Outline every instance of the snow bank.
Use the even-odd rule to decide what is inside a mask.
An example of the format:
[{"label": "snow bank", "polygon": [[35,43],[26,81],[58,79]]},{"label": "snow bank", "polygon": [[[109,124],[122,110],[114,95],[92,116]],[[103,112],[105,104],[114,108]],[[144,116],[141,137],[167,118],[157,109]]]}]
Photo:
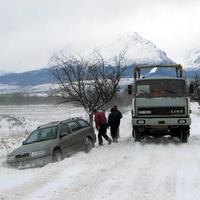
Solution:
[{"label": "snow bank", "polygon": [[[58,200],[64,200],[68,199],[77,200],[83,199],[100,200],[145,200],[149,199],[160,200],[199,200],[200,192],[200,175],[199,171],[200,161],[200,125],[199,120],[200,112],[198,104],[192,102],[192,118],[191,135],[187,144],[181,144],[178,140],[166,138],[154,139],[147,139],[139,143],[134,143],[131,134],[131,115],[130,111],[124,114],[121,122],[119,143],[113,143],[109,145],[104,140],[104,146],[100,148],[97,144],[88,155],[82,152],[76,154],[58,163],[51,163],[41,168],[21,170],[12,169],[0,166],[0,199],[17,200],[25,199],[32,200],[40,199],[47,200],[51,199]],[[81,111],[73,108],[75,113]],[[60,118],[62,116],[60,111]]]},{"label": "snow bank", "polygon": [[15,105],[4,106],[0,105],[0,157],[7,155],[10,152],[17,147],[21,145],[22,141],[35,129],[40,125],[54,121],[62,120],[66,119],[70,117],[81,117],[87,120],[87,116],[81,107],[77,107],[77,108],[72,105],[54,106],[56,105],[27,105],[13,106]]}]

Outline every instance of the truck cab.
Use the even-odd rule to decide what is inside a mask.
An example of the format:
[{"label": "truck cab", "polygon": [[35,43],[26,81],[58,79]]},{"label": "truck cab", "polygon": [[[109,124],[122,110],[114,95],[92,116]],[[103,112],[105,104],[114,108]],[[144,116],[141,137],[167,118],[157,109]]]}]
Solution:
[{"label": "truck cab", "polygon": [[[182,143],[187,143],[189,135],[191,122],[190,113],[190,100],[188,96],[187,89],[187,85],[185,80],[182,76],[182,66],[178,65],[172,65],[168,66],[164,65],[165,66],[140,66],[135,68],[134,75],[135,78],[133,88],[132,111],[132,134],[136,142],[139,141],[146,136],[159,137],[169,135],[173,137],[178,137]],[[176,69],[177,75],[176,77],[146,77],[140,78],[140,70],[146,68],[152,68],[154,67],[172,67]]]}]

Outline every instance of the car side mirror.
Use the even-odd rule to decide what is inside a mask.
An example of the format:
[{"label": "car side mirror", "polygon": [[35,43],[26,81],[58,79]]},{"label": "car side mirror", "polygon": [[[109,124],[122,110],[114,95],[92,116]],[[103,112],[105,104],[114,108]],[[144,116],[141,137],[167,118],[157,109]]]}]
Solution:
[{"label": "car side mirror", "polygon": [[128,85],[128,86],[127,90],[129,95],[133,94],[132,93],[132,85]]},{"label": "car side mirror", "polygon": [[26,144],[25,143],[25,141],[22,141],[22,145]]},{"label": "car side mirror", "polygon": [[194,92],[194,84],[190,84],[189,86],[189,90],[190,94],[193,94]]},{"label": "car side mirror", "polygon": [[63,137],[67,136],[67,132],[63,132],[59,137],[59,138],[63,138]]}]

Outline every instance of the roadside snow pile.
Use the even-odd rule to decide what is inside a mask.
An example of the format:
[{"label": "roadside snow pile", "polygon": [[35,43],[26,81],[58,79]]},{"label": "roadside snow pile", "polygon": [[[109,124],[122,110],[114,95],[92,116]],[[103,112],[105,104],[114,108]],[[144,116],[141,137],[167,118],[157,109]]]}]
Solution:
[{"label": "roadside snow pile", "polygon": [[9,115],[0,115],[0,136],[6,136],[10,135],[17,134],[25,132],[32,130],[32,129],[37,127],[38,124],[39,123],[34,120],[26,119],[23,117],[16,117]]},{"label": "roadside snow pile", "polygon": [[17,135],[12,136],[14,137],[8,137],[0,138],[0,157],[6,156],[9,153],[21,145],[22,141],[27,137],[27,134],[25,133],[22,134],[17,136]]},{"label": "roadside snow pile", "polygon": [[0,156],[4,156],[5,155],[20,145],[21,143],[30,132],[38,126],[39,122],[33,120],[27,119],[26,119],[23,117],[16,117],[8,115],[0,115]]}]

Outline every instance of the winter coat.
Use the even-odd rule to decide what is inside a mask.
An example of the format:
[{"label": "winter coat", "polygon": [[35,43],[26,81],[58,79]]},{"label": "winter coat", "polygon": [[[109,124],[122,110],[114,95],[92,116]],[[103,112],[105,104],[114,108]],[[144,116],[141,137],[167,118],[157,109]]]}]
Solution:
[{"label": "winter coat", "polygon": [[98,129],[100,125],[107,124],[107,120],[104,113],[102,112],[96,112],[95,115],[95,120],[96,128]]},{"label": "winter coat", "polygon": [[119,118],[121,119],[123,117],[121,112],[118,110],[114,111],[117,112]]},{"label": "winter coat", "polygon": [[119,127],[120,121],[120,115],[116,112],[111,112],[109,115],[108,119],[108,123],[111,128],[117,129]]},{"label": "winter coat", "polygon": [[119,124],[120,126],[120,121],[122,117],[123,117],[121,112],[118,110],[114,111],[116,112],[119,118]]}]

